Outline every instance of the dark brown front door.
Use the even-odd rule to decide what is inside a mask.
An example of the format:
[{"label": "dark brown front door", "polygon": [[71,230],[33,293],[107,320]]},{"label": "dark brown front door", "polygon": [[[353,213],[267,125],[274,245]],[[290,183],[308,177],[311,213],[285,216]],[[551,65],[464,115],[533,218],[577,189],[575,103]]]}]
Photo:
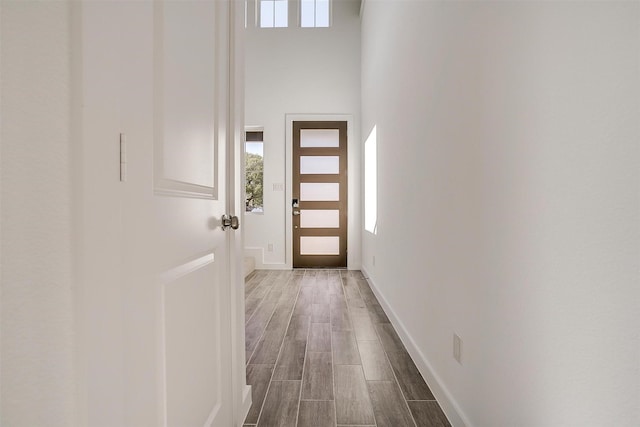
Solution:
[{"label": "dark brown front door", "polygon": [[338,268],[347,266],[347,122],[304,121],[293,121],[293,188],[292,192],[293,234],[293,268],[328,267]]}]

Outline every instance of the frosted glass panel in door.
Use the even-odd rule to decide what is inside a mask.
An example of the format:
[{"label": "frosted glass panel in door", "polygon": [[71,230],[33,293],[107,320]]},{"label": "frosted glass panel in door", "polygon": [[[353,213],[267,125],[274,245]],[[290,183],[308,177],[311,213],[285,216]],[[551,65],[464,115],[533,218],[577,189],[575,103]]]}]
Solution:
[{"label": "frosted glass panel in door", "polygon": [[301,210],[300,221],[300,228],[339,228],[339,210]]},{"label": "frosted glass panel in door", "polygon": [[339,147],[339,129],[300,129],[300,147]]},{"label": "frosted glass panel in door", "polygon": [[339,156],[300,156],[300,174],[339,174]]},{"label": "frosted glass panel in door", "polygon": [[339,236],[300,236],[300,255],[339,255]]},{"label": "frosted glass panel in door", "polygon": [[339,183],[300,183],[300,201],[340,201],[339,187]]}]

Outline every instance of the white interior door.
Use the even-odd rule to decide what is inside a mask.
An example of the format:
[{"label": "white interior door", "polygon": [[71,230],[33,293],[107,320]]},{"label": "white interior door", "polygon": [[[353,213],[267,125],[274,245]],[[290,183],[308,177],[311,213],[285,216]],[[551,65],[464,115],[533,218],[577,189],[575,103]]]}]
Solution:
[{"label": "white interior door", "polygon": [[[154,2],[88,2],[83,6],[85,135],[89,152],[100,149],[91,146],[91,138],[116,146],[119,134],[123,134],[122,175],[109,173],[108,191],[101,196],[113,198],[109,212],[93,212],[106,219],[115,216],[119,252],[113,265],[119,273],[107,272],[112,278],[107,300],[88,297],[85,316],[92,322],[86,331],[88,425],[141,425],[229,427],[233,425],[230,259],[229,244],[231,231],[222,231],[221,218],[227,211],[227,152],[231,140],[229,124],[229,3],[225,1],[158,1]],[[98,169],[84,171],[90,178],[103,172]],[[105,163],[115,160],[109,153]],[[100,337],[100,328],[108,332]],[[104,348],[100,355],[95,346]]]}]

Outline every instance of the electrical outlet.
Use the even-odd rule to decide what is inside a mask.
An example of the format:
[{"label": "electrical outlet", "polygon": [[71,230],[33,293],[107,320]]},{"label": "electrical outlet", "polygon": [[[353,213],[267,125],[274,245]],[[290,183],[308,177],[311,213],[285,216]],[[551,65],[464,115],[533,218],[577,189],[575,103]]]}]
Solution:
[{"label": "electrical outlet", "polygon": [[454,332],[453,337],[453,356],[456,361],[462,365],[462,341],[460,337],[456,334]]},{"label": "electrical outlet", "polygon": [[269,243],[268,246],[268,252],[273,252],[274,250],[274,245],[273,243]]}]

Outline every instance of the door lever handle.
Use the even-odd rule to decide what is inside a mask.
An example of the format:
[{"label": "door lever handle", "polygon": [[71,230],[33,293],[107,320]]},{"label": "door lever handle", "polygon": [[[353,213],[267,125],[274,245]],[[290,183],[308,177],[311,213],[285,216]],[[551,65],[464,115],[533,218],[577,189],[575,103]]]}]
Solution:
[{"label": "door lever handle", "polygon": [[236,216],[226,215],[226,214],[222,216],[222,228],[223,230],[227,230],[229,228],[236,230],[239,228],[239,218]]},{"label": "door lever handle", "polygon": [[295,210],[291,213],[295,216],[296,216],[300,215],[300,211],[299,210]]}]

